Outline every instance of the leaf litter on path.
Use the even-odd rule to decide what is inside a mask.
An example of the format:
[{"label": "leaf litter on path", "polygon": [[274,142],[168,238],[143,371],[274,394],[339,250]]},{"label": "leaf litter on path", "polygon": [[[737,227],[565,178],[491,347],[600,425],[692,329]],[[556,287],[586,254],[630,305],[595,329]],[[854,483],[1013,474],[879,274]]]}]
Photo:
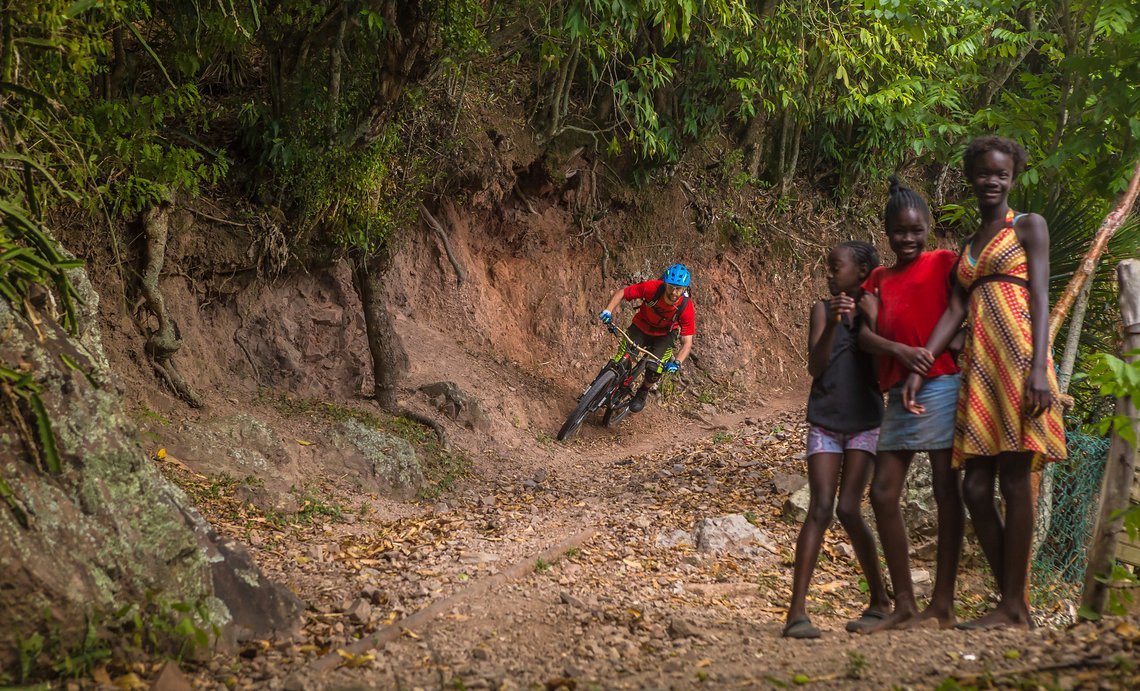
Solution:
[{"label": "leaf litter on path", "polygon": [[[1044,658],[1045,633],[921,631],[852,637],[842,627],[866,607],[858,570],[841,528],[828,531],[809,593],[808,610],[825,638],[809,643],[779,639],[791,586],[791,567],[798,528],[783,519],[784,498],[775,478],[804,474],[802,416],[782,414],[704,437],[676,439],[663,448],[633,457],[614,446],[613,456],[595,455],[584,460],[571,446],[558,457],[568,463],[593,464],[591,472],[562,473],[556,463],[541,484],[472,473],[446,501],[448,510],[436,513],[427,502],[396,518],[362,517],[351,524],[321,515],[306,523],[283,521],[241,502],[233,492],[210,490],[209,478],[182,476],[181,483],[198,485],[199,507],[222,531],[240,539],[261,536],[252,548],[265,573],[290,585],[309,606],[300,636],[256,649],[250,658],[220,655],[194,672],[201,686],[231,681],[239,689],[296,674],[316,685],[525,688],[556,679],[609,688],[635,688],[669,679],[688,685],[745,686],[765,678],[791,685],[802,674],[815,688],[850,684],[851,657],[903,660],[898,666],[867,665],[857,683],[877,686],[901,683],[936,686],[945,677],[1011,668]],[[424,628],[370,651],[351,654],[347,649],[359,639],[490,576],[543,545],[573,533],[588,521],[599,527],[595,538],[552,562],[471,601],[461,602]],[[770,564],[749,556],[700,553],[690,546],[656,547],[658,534],[691,530],[699,519],[740,514],[771,536],[779,551]],[[343,664],[329,675],[305,677],[311,660],[338,650]],[[1108,632],[1121,650],[1137,645],[1129,619]],[[331,486],[326,500],[352,505],[362,498]],[[700,636],[673,636],[669,628],[682,619]],[[1099,629],[1097,641],[1073,644],[1092,651],[1104,638]],[[962,600],[981,596],[964,586]]]}]

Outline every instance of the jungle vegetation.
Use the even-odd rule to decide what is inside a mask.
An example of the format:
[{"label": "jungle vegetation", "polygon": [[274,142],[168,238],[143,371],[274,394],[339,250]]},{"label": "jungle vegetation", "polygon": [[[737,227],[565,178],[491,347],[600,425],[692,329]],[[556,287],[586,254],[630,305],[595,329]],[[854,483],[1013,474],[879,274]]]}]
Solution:
[{"label": "jungle vegetation", "polygon": [[[391,405],[404,355],[376,292],[396,238],[414,224],[425,196],[448,188],[446,158],[454,151],[455,125],[469,81],[509,72],[511,86],[501,97],[518,100],[541,144],[551,147],[566,135],[585,136],[612,168],[638,185],[660,184],[711,137],[730,141],[743,179],[783,196],[800,182],[837,201],[880,192],[887,173],[903,171],[941,208],[950,202],[964,144],[977,133],[998,132],[1021,141],[1032,161],[1021,182],[1028,196],[1087,220],[1065,230],[1065,247],[1079,247],[1125,184],[1140,150],[1140,16],[1130,0],[326,0],[8,0],[0,8],[0,215],[0,293],[29,312],[31,285],[48,286],[65,321],[74,307],[66,272],[75,264],[53,242],[51,225],[77,216],[116,245],[116,227],[141,219],[160,270],[165,210],[172,202],[220,192],[251,200],[249,214],[262,214],[266,240],[301,258],[343,256],[352,260],[366,309],[381,402]],[[152,350],[167,357],[179,345],[171,334],[157,334]]]}]

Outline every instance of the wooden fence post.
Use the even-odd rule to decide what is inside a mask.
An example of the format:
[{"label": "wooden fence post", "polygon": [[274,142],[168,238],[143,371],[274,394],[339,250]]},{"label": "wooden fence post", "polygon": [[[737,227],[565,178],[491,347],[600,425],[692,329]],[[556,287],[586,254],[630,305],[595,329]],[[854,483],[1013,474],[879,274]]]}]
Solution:
[{"label": "wooden fence post", "polygon": [[[1081,607],[1101,615],[1107,603],[1110,585],[1097,580],[1111,573],[1116,554],[1118,537],[1122,529],[1121,511],[1128,507],[1137,453],[1137,449],[1123,439],[1119,434],[1113,433],[1100,493],[1100,509],[1087,564]],[[1140,348],[1140,260],[1130,259],[1121,263],[1118,268],[1121,313],[1124,330],[1124,353]],[[1140,402],[1131,398],[1122,398],[1117,401],[1115,414],[1130,417],[1135,434],[1140,435],[1140,423],[1137,406]],[[1139,358],[1132,356],[1127,360],[1134,361]]]}]

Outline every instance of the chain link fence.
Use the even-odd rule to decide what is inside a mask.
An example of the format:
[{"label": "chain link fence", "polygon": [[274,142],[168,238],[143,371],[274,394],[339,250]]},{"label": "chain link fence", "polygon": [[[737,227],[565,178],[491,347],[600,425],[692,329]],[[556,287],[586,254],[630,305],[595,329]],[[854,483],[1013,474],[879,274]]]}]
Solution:
[{"label": "chain link fence", "polygon": [[1088,434],[1078,425],[1070,425],[1067,434],[1068,460],[1049,465],[1042,481],[1037,510],[1037,520],[1034,557],[1032,567],[1031,600],[1041,616],[1056,624],[1068,623],[1075,614],[1084,580],[1088,548],[1097,519],[1099,494],[1109,448],[1109,439]]}]

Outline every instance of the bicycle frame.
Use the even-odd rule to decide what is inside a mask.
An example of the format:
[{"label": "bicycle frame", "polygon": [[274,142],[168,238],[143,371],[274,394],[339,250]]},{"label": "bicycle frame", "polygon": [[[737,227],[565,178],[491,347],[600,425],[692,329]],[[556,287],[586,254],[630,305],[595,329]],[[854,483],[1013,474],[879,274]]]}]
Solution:
[{"label": "bicycle frame", "polygon": [[659,358],[650,351],[643,348],[633,341],[627,332],[611,323],[608,328],[619,340],[619,348],[606,367],[612,366],[618,376],[617,384],[607,397],[606,406],[612,409],[621,398],[633,396],[632,384],[638,373],[638,365],[642,362],[646,362],[646,369],[653,368],[658,375],[665,374],[664,366],[672,357],[674,351],[672,345]]}]

